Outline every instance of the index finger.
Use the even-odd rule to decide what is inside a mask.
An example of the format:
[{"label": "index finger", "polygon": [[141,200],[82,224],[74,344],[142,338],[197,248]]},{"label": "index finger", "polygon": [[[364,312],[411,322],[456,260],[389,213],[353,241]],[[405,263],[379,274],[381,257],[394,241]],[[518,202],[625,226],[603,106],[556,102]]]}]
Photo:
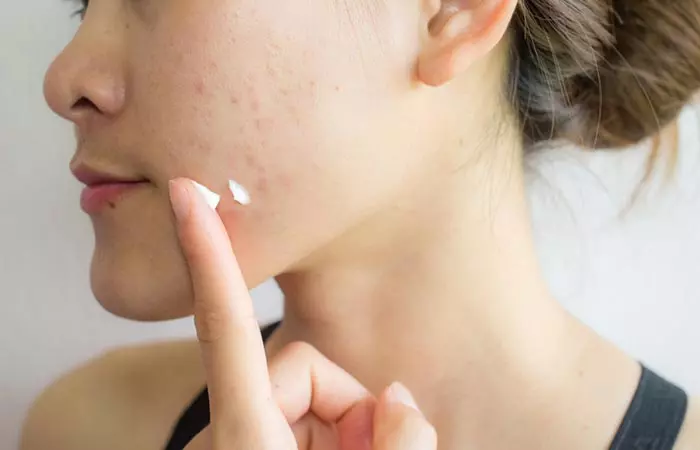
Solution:
[{"label": "index finger", "polygon": [[264,346],[248,290],[233,252],[228,234],[217,213],[209,206],[190,180],[178,179],[170,182],[170,194],[181,246],[188,264],[194,295],[195,324],[202,352],[208,385],[212,426],[216,427],[217,422],[229,425],[241,418],[260,417],[259,413],[273,405]]}]

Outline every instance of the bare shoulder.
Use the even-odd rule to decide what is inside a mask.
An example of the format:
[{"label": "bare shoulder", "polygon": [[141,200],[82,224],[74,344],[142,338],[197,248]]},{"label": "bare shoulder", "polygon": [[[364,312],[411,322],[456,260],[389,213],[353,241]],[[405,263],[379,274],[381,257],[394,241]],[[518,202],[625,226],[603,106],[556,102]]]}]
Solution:
[{"label": "bare shoulder", "polygon": [[675,448],[677,450],[695,450],[700,448],[700,397],[693,397],[690,401],[685,421]]},{"label": "bare shoulder", "polygon": [[172,427],[180,414],[204,384],[204,374],[200,363],[199,348],[196,341],[174,341],[139,346],[127,347],[107,352],[68,373],[49,386],[35,401],[24,424],[21,450],[78,450],[99,448],[108,450],[162,448]]}]

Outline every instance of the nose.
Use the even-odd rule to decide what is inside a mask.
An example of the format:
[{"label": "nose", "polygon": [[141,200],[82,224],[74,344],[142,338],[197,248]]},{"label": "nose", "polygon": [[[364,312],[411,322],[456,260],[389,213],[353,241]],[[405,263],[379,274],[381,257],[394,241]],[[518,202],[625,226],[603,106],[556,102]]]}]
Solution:
[{"label": "nose", "polygon": [[44,96],[49,106],[55,113],[82,128],[97,117],[107,117],[119,115],[124,106],[126,91],[124,69],[125,65],[120,42],[123,41],[116,29],[84,22],[73,39],[63,51],[53,62],[47,71],[44,82]]}]

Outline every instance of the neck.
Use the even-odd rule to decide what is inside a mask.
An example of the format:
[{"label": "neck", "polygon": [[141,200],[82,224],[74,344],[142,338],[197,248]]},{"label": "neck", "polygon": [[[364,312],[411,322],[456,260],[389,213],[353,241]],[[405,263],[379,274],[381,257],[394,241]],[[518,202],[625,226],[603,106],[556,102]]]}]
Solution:
[{"label": "neck", "polygon": [[[465,438],[498,448],[523,448],[524,434],[531,432],[522,419],[540,420],[553,402],[571,388],[566,384],[598,346],[595,336],[564,312],[549,293],[541,275],[532,238],[520,160],[510,151],[507,158],[483,166],[473,165],[448,177],[441,177],[395,203],[391,211],[372,218],[301,269],[277,277],[286,299],[284,322],[272,343],[272,347],[296,340],[308,341],[377,394],[394,380],[401,380],[414,392],[425,414],[436,426],[442,442],[454,440],[456,449]],[[508,432],[494,428],[494,424],[518,423]],[[482,174],[499,174],[503,177],[485,180]],[[494,439],[500,439],[504,447],[493,446]]]}]

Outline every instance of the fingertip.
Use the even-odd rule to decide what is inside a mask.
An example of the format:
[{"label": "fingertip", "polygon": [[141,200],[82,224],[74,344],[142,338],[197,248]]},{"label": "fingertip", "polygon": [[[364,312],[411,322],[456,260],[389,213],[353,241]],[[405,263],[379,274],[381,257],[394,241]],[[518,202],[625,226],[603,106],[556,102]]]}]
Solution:
[{"label": "fingertip", "polygon": [[437,432],[435,428],[427,419],[420,410],[413,406],[415,402],[410,401],[393,385],[384,390],[380,396],[374,418],[374,435],[373,450],[437,450]]},{"label": "fingertip", "polygon": [[395,383],[385,389],[380,396],[374,419],[374,450],[433,450],[437,448],[437,434],[435,429],[418,408],[413,397],[405,386],[399,383]]},{"label": "fingertip", "polygon": [[182,222],[188,218],[192,209],[191,202],[191,197],[189,193],[186,179],[174,179],[169,181],[169,193],[171,204],[175,217],[178,222]]},{"label": "fingertip", "polygon": [[411,408],[422,414],[415,399],[407,387],[400,382],[396,381],[389,386],[385,391],[386,400],[391,403],[398,403]]},{"label": "fingertip", "polygon": [[406,387],[402,383],[395,382],[385,388],[378,397],[377,410],[375,416],[375,427],[378,429],[385,428],[391,424],[395,424],[409,418],[425,420],[425,417],[418,407],[415,400]]}]

